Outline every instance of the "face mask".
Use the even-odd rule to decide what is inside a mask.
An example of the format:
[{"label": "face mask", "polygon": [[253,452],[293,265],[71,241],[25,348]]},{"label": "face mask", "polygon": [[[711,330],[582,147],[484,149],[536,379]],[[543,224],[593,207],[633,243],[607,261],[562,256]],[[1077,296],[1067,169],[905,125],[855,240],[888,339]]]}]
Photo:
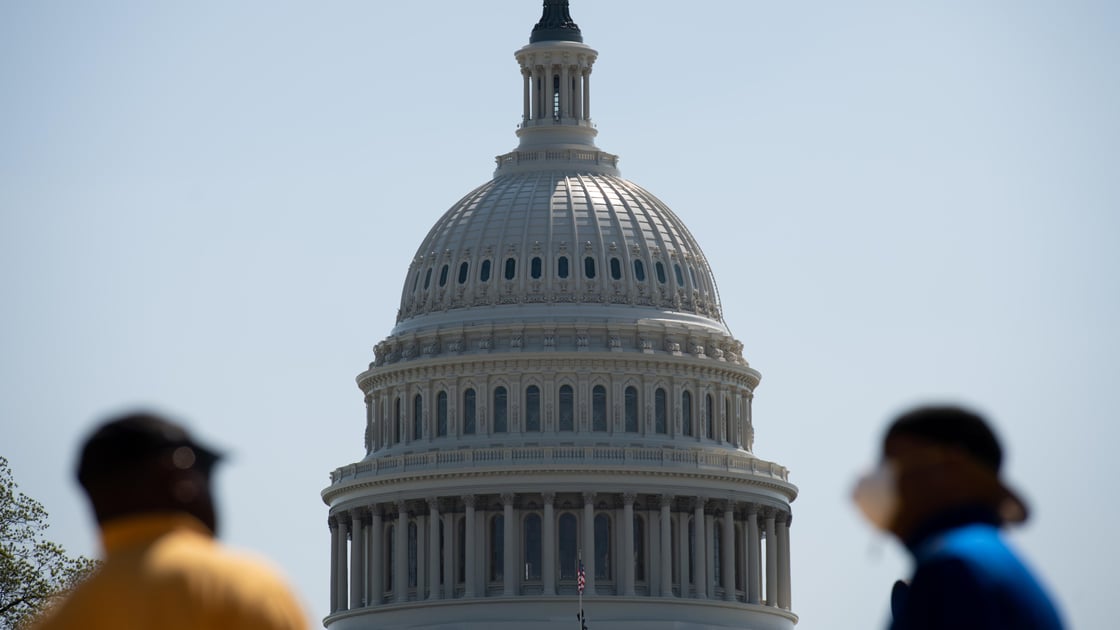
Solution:
[{"label": "face mask", "polygon": [[852,500],[870,523],[880,530],[888,531],[897,514],[898,502],[894,467],[888,462],[883,462],[875,470],[859,479],[853,491]]}]

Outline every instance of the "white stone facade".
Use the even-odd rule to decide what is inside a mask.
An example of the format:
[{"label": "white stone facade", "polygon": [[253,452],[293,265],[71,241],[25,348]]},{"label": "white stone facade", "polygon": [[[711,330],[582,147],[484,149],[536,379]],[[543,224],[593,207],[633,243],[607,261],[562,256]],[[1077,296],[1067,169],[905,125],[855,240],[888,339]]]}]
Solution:
[{"label": "white stone facade", "polygon": [[366,401],[365,459],[335,470],[322,498],[330,506],[331,613],[324,622],[330,628],[572,628],[579,605],[575,574],[581,560],[587,573],[582,602],[590,628],[792,628],[790,562],[790,503],[797,495],[784,467],[754,456],[751,404],[760,378],[723,322],[714,276],[698,244],[675,214],[648,192],[618,175],[617,157],[597,149],[590,119],[590,75],[597,53],[582,43],[564,2],[548,1],[531,43],[515,54],[523,72],[523,113],[517,150],[498,157],[495,178],[464,197],[441,217],[421,244],[405,279],[397,326],[375,349],[374,361],[357,379]]}]

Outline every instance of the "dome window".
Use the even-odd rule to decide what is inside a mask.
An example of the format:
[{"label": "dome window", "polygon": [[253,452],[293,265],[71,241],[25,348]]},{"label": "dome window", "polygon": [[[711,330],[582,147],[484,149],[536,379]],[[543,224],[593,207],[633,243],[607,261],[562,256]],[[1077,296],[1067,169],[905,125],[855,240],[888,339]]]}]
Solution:
[{"label": "dome window", "polygon": [[508,395],[505,387],[499,387],[494,390],[493,397],[493,432],[498,433],[506,433],[508,430]]},{"label": "dome window", "polygon": [[714,420],[715,413],[713,397],[710,394],[706,396],[706,405],[705,409],[706,415],[706,437],[709,439],[714,439],[715,419]]},{"label": "dome window", "polygon": [[449,265],[445,264],[441,270],[439,281],[439,286],[443,288],[446,284],[447,279],[449,270]]},{"label": "dome window", "polygon": [[490,279],[491,271],[491,260],[483,260],[480,270],[480,282],[486,282]]},{"label": "dome window", "polygon": [[462,262],[459,268],[458,277],[458,282],[460,285],[464,284],[467,280],[468,276],[469,266],[468,262]]},{"label": "dome window", "polygon": [[512,257],[506,259],[505,263],[504,276],[506,280],[513,280],[516,275],[516,259]]},{"label": "dome window", "polygon": [[573,388],[569,385],[562,385],[559,391],[559,422],[558,427],[560,431],[574,431],[574,419]]},{"label": "dome window", "polygon": [[645,282],[645,273],[644,266],[641,260],[634,260],[634,275],[636,280],[640,282]]},{"label": "dome window", "polygon": [[611,277],[615,280],[621,280],[621,264],[618,258],[611,258],[610,265]]},{"label": "dome window", "polygon": [[539,279],[542,274],[542,259],[539,257],[534,257],[531,262],[531,271],[530,271],[532,279]]},{"label": "dome window", "polygon": [[624,409],[625,431],[635,433],[639,431],[638,410],[638,392],[637,388],[630,386],[625,389],[624,396]]},{"label": "dome window", "polygon": [[665,388],[657,388],[655,392],[655,432],[659,434],[665,434],[667,431],[667,394]]},{"label": "dome window", "polygon": [[692,423],[692,418],[693,414],[691,393],[688,391],[683,391],[681,401],[682,423],[682,434],[691,436],[693,432]]},{"label": "dome window", "polygon": [[655,269],[656,273],[659,283],[664,284],[666,283],[666,274],[664,266],[662,262],[658,261],[655,265]]},{"label": "dome window", "polygon": [[607,412],[606,389],[603,385],[598,385],[593,388],[592,399],[592,427],[593,431],[607,431]]},{"label": "dome window", "polygon": [[683,276],[681,267],[679,263],[674,264],[674,268],[675,276],[678,286],[683,287],[685,286],[684,278]]},{"label": "dome window", "polygon": [[420,440],[423,436],[423,397],[418,393],[414,398],[413,429],[413,440]]},{"label": "dome window", "polygon": [[567,256],[561,256],[558,260],[557,271],[559,279],[565,279],[569,277],[569,261]]},{"label": "dome window", "polygon": [[540,397],[540,391],[539,387],[535,385],[531,385],[526,390],[526,420],[525,431],[539,432],[541,428],[540,425],[541,412]]},{"label": "dome window", "polygon": [[593,257],[589,256],[584,258],[584,267],[585,277],[589,279],[594,279],[596,276],[596,270],[595,261]]},{"label": "dome window", "polygon": [[430,287],[430,283],[432,274],[432,268],[428,268],[425,275],[424,286],[425,291]]},{"label": "dome window", "polygon": [[466,390],[463,395],[463,435],[473,435],[476,431],[476,391],[472,388]]},{"label": "dome window", "polygon": [[448,423],[448,397],[447,392],[441,391],[437,397],[437,430],[436,432],[438,437],[444,437],[447,435]]}]

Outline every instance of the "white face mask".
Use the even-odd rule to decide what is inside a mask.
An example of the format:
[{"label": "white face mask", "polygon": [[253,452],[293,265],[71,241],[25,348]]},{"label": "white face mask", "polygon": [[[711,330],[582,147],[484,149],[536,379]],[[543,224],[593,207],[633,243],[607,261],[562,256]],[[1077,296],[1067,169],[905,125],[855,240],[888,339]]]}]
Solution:
[{"label": "white face mask", "polygon": [[876,469],[860,478],[853,490],[852,499],[868,521],[877,528],[884,531],[888,531],[897,514],[899,501],[896,484],[896,475],[893,465],[889,462],[882,462]]}]

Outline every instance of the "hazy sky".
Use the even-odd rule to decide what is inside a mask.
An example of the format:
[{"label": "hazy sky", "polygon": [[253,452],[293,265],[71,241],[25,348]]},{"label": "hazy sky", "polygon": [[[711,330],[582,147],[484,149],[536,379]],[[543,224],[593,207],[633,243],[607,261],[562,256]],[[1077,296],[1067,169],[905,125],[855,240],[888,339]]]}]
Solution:
[{"label": "hazy sky", "polygon": [[[893,543],[871,533],[848,503],[851,481],[875,456],[881,431],[891,414],[918,401],[962,401],[992,415],[1009,451],[1006,474],[1034,506],[1034,518],[1011,537],[1051,586],[1072,627],[1101,629],[1115,623],[1117,490],[1113,456],[1118,441],[1120,311],[1120,4],[1110,0],[698,2],[572,0],[572,14],[599,55],[590,90],[600,148],[620,155],[623,175],[655,193],[685,221],[706,252],[719,284],[726,321],[763,377],[755,404],[756,454],[787,466],[802,492],[792,508],[793,604],[802,628],[865,629],[884,625],[890,584],[908,572],[908,560]],[[393,325],[407,265],[430,226],[455,201],[491,176],[494,156],[513,148],[521,107],[521,78],[513,57],[540,14],[540,0],[457,2],[0,2],[0,444],[25,492],[44,502],[51,515],[51,535],[74,552],[98,553],[91,520],[71,475],[75,448],[96,419],[140,404],[170,411],[232,456],[218,478],[225,541],[273,557],[298,588],[317,624],[328,611],[329,536],[320,492],[333,469],[363,456],[364,410],[355,379]]]}]

